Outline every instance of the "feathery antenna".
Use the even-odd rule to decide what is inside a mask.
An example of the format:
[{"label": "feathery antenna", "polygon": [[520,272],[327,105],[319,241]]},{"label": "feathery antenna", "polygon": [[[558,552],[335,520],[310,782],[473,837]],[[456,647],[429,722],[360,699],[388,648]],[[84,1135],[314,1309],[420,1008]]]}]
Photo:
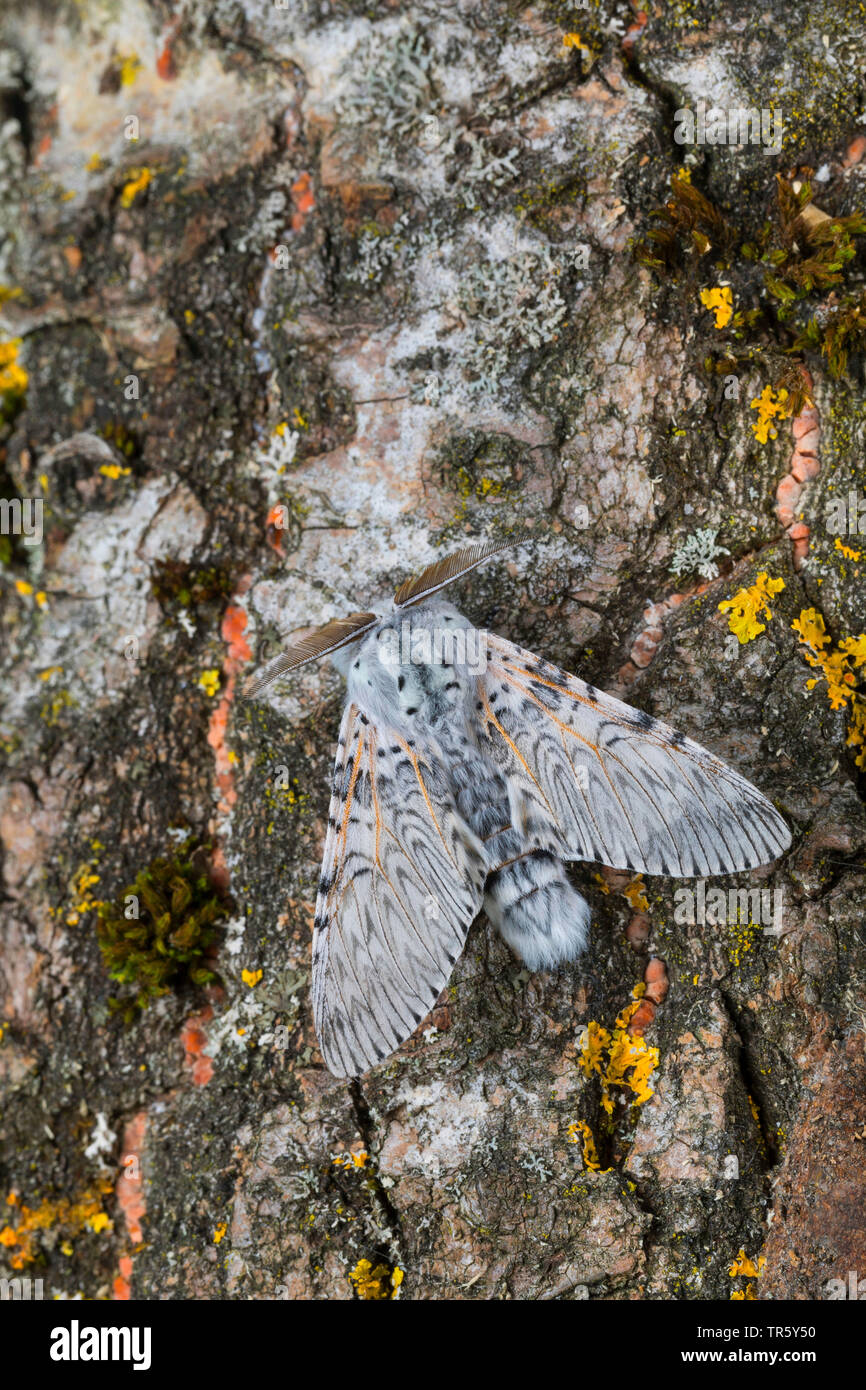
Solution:
[{"label": "feathery antenna", "polygon": [[333,620],[295,643],[250,677],[243,687],[243,698],[251,698],[280,676],[320,657],[327,656],[351,642],[357,640],[378,621],[375,614],[364,612]]},{"label": "feathery antenna", "polygon": [[394,594],[394,603],[399,608],[418,602],[444,587],[478,566],[490,557],[504,550],[518,546],[533,539],[529,533],[521,533],[507,540],[481,543],[449,555],[427,567],[420,575],[403,583]]}]

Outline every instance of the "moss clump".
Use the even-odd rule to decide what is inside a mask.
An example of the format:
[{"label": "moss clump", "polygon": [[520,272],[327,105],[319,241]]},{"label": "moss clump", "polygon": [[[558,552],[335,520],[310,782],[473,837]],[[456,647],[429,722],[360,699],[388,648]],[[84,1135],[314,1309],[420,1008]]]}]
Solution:
[{"label": "moss clump", "polygon": [[866,290],[859,296],[847,296],[840,305],[825,316],[822,323],[816,318],[811,319],[797,341],[797,347],[807,347],[820,352],[827,359],[829,374],[837,380],[846,374],[850,354],[866,354]]},{"label": "moss clump", "polygon": [[740,248],[745,259],[761,263],[766,289],[782,309],[808,294],[828,290],[842,281],[844,268],[856,255],[855,237],[866,235],[866,219],[859,213],[834,219],[812,206],[812,187],[808,181],[792,184],[777,175],[777,206],[775,220],[765,222],[754,239]]},{"label": "moss clump", "polygon": [[[808,401],[799,354],[810,350],[825,356],[831,376],[839,378],[847,371],[849,356],[866,351],[866,293],[859,284],[837,297],[846,276],[859,279],[857,239],[866,236],[866,215],[858,212],[842,217],[832,217],[812,202],[811,170],[803,170],[800,179],[791,182],[777,175],[775,205],[762,225],[747,232],[737,228],[683,175],[671,178],[671,198],[653,217],[656,224],[634,247],[635,258],[661,280],[681,281],[681,293],[692,294],[695,281],[704,283],[700,301],[724,293],[734,311],[715,327],[729,331],[717,364],[712,354],[704,361],[708,371],[737,372],[752,361],[759,343],[764,357],[772,357],[774,389],[786,388],[790,396],[790,413],[797,413]],[[728,283],[707,289],[706,283],[722,273]],[[742,341],[748,332],[751,344],[734,346]]]},{"label": "moss clump", "polygon": [[103,425],[101,431],[102,436],[127,458],[138,458],[141,452],[140,442],[136,436],[122,421],[112,420]]},{"label": "moss clump", "polygon": [[226,598],[231,594],[233,586],[232,576],[226,567],[212,566],[196,570],[180,561],[172,559],[157,559],[154,564],[151,585],[152,592],[165,611],[176,605],[185,608],[194,608],[214,600]]},{"label": "moss clump", "polygon": [[227,910],[204,870],[206,847],[193,848],[189,840],[173,859],[159,858],[140,871],[135,880],[117,900],[100,904],[96,934],[105,967],[112,979],[130,988],[120,997],[109,1000],[110,1011],[122,1014],[125,1022],[131,1022],[137,1010],[146,1008],[151,1000],[185,984],[204,985],[217,978],[204,962],[205,955],[216,939],[219,921]]},{"label": "moss clump", "polygon": [[639,263],[660,276],[673,273],[684,264],[687,256],[693,253],[704,256],[711,250],[716,251],[716,257],[730,250],[735,240],[735,232],[713,203],[683,176],[677,174],[671,178],[671,197],[663,208],[655,210],[651,215],[656,223],[644,240],[635,244],[634,253]]},{"label": "moss clump", "polygon": [[845,267],[856,255],[855,237],[866,235],[866,217],[859,213],[833,218],[812,205],[812,187],[807,178],[793,183],[776,176],[776,205],[772,216],[743,242],[742,234],[688,178],[676,175],[671,178],[671,196],[665,206],[651,214],[657,225],[633,248],[637,261],[661,277],[674,273],[712,252],[712,264],[728,270],[736,247],[742,261],[759,265],[766,291],[777,304],[777,312],[810,293],[828,290],[841,282]]}]

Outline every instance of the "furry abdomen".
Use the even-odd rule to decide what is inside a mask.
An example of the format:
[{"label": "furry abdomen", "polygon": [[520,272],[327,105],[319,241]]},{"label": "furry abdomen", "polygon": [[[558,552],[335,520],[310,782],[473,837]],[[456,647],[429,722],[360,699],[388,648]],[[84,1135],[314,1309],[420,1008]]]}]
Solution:
[{"label": "furry abdomen", "polygon": [[548,851],[529,850],[493,872],[488,878],[485,890],[485,909],[490,920],[500,931],[507,943],[525,962],[530,970],[550,969],[579,955],[587,944],[590,915],[587,903],[569,883],[563,863]]},{"label": "furry abdomen", "polygon": [[[349,696],[378,726],[396,728],[420,754],[431,739],[440,749],[458,811],[469,832],[480,841],[489,869],[483,904],[490,920],[531,970],[551,968],[578,955],[586,945],[590,912],[584,899],[572,888],[548,834],[515,799],[498,766],[485,755],[476,737],[479,672],[471,656],[478,656],[471,642],[415,643],[426,633],[451,639],[460,633],[478,636],[458,610],[437,598],[408,612],[385,618],[362,644],[334,662],[347,676]],[[437,659],[417,659],[424,647],[437,650]]]},{"label": "furry abdomen", "polygon": [[490,868],[485,888],[484,907],[489,919],[530,970],[550,969],[579,955],[586,946],[590,917],[588,905],[569,883],[564,865],[552,850],[545,848],[512,823],[516,818],[505,779],[476,747],[468,758],[466,745],[452,749],[450,764],[457,807],[465,821],[485,847]]}]

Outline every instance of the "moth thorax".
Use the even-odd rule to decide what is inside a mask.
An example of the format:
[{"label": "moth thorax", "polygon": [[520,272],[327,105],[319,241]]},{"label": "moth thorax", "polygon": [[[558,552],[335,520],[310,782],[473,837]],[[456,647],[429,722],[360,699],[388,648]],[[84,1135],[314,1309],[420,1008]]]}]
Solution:
[{"label": "moth thorax", "polygon": [[487,654],[486,634],[470,625],[457,611],[443,605],[440,609],[427,608],[414,615],[398,616],[378,631],[375,638],[379,663],[390,670],[401,668],[405,674],[408,668],[426,668],[429,674],[424,685],[445,685],[449,678],[440,673],[456,671],[459,675],[482,674],[486,668]]}]

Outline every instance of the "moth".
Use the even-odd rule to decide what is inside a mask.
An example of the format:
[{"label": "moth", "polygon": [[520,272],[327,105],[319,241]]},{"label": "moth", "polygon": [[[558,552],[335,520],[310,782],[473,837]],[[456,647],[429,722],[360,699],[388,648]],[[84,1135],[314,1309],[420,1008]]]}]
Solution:
[{"label": "moth", "polygon": [[791,844],[788,828],[771,803],[742,776],[695,742],[499,636],[477,631],[440,593],[445,587],[517,541],[483,543],[450,555],[399,587],[390,605],[330,622],[285,651],[248,681],[244,695],[253,696],[275,679],[320,657],[329,657],[347,678],[347,697],[340,730],[313,936],[312,999],[317,1036],[326,1065],[338,1077],[356,1077],[394,1051],[429,1013],[446,984],[480,908],[531,970],[550,969],[578,957],[587,943],[590,907],[567,878],[567,861],[590,861],[637,873],[685,878],[728,874],[770,863]]}]

